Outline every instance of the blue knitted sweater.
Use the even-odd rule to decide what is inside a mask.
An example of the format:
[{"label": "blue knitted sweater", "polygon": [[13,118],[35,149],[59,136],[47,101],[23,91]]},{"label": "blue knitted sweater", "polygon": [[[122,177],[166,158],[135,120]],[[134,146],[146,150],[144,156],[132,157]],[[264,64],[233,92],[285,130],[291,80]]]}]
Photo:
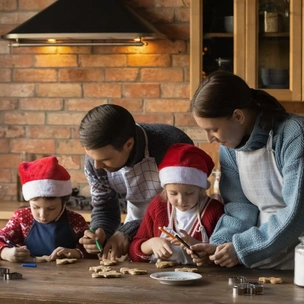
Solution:
[{"label": "blue knitted sweater", "polygon": [[[239,259],[241,263],[248,267],[255,263],[270,257],[288,246],[295,246],[298,242],[298,238],[304,231],[304,181],[303,177],[304,169],[304,117],[289,114],[288,118],[282,122],[273,126],[273,148],[277,167],[283,178],[282,196],[286,207],[278,210],[275,216],[270,217],[269,221],[258,228],[256,225],[259,213],[258,208],[249,201],[247,199],[242,191],[236,159],[235,150],[222,146],[220,147],[221,176],[220,187],[221,193],[225,202],[225,213],[220,219],[210,240],[210,242],[217,245],[232,241]],[[249,139],[246,144],[236,151],[252,151],[266,146],[269,132],[261,129],[258,125],[258,118]]]}]

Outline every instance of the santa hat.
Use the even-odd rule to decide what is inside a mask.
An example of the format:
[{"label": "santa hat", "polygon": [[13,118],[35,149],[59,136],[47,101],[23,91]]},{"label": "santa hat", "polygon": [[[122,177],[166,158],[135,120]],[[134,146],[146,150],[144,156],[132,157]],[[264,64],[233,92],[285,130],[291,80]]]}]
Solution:
[{"label": "santa hat", "polygon": [[33,198],[40,197],[60,197],[69,195],[72,191],[72,187],[69,173],[67,171],[65,168],[58,164],[58,159],[54,156],[42,158],[31,162],[24,162],[20,163],[18,170],[21,178],[23,195],[25,200],[28,201]]},{"label": "santa hat", "polygon": [[167,151],[162,161],[158,166],[161,185],[163,187],[167,184],[175,183],[182,184],[186,184],[195,185],[202,188],[207,189],[209,188],[209,183],[207,179],[211,173],[214,166],[214,164],[210,156],[203,151],[199,148],[193,145],[181,143],[172,145]]}]

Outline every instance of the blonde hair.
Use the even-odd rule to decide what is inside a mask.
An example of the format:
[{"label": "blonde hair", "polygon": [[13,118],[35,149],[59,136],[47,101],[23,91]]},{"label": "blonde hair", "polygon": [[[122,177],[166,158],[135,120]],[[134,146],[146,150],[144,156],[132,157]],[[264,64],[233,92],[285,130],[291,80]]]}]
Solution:
[{"label": "blonde hair", "polygon": [[[161,193],[160,194],[161,198],[162,197],[166,202],[168,198],[167,195],[166,186],[170,184],[166,184],[163,189]],[[207,193],[206,194],[206,189],[196,186],[199,188],[200,188],[199,197],[199,199],[202,199],[206,197]],[[172,185],[177,185],[177,183],[169,183]]]}]

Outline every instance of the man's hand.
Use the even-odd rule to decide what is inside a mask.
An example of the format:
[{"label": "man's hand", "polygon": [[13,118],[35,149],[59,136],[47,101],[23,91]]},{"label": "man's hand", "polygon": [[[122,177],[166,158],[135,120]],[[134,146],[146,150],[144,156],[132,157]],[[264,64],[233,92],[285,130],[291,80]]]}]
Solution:
[{"label": "man's hand", "polygon": [[98,228],[94,233],[89,230],[85,230],[84,235],[83,237],[79,239],[79,243],[83,245],[86,251],[91,254],[97,254],[100,252],[99,251],[96,245],[96,241],[98,241],[101,246],[104,242],[106,238],[106,236],[104,231],[102,228]]},{"label": "man's hand", "polygon": [[117,259],[127,254],[129,250],[129,247],[130,243],[128,237],[123,233],[119,231],[116,231],[109,239],[106,244],[103,250],[103,253],[102,258],[105,259]]},{"label": "man's hand", "polygon": [[232,267],[238,264],[239,264],[239,262],[233,243],[229,242],[231,243],[226,243],[218,246],[214,254],[210,256],[210,260],[215,262],[214,263],[216,264],[225,267]]}]

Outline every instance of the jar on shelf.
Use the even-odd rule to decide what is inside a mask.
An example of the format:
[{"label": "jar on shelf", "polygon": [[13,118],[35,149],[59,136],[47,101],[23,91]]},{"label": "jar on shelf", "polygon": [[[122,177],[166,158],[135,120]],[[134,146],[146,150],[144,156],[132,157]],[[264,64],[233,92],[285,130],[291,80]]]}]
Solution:
[{"label": "jar on shelf", "polygon": [[304,287],[304,236],[300,236],[302,237],[299,237],[300,243],[295,248],[295,256],[294,275],[294,284],[295,284],[299,286]]},{"label": "jar on shelf", "polygon": [[218,200],[221,202],[223,202],[222,196],[221,196],[219,187],[220,181],[221,173],[220,169],[214,169],[210,177],[210,197]]},{"label": "jar on shelf", "polygon": [[263,33],[274,33],[283,31],[283,14],[281,5],[279,5],[274,1],[276,0],[269,0],[261,3],[259,7],[259,31]]}]

